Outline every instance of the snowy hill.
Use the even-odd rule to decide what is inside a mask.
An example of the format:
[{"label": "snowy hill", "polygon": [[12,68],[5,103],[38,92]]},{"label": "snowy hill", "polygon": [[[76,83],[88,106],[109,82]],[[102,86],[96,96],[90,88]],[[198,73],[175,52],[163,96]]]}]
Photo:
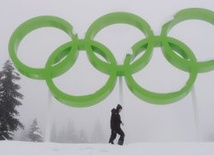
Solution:
[{"label": "snowy hill", "polygon": [[123,146],[116,145],[102,144],[69,144],[47,143],[36,143],[28,142],[8,141],[0,141],[0,155],[132,155],[130,154],[137,155],[214,155],[214,143],[157,143],[137,143],[127,144]]}]

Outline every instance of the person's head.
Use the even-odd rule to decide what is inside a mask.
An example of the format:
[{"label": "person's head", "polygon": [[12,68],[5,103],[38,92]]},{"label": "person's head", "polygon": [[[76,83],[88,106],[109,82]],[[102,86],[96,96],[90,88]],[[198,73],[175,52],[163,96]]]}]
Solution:
[{"label": "person's head", "polygon": [[119,103],[116,108],[117,112],[121,112],[122,108],[122,107]]}]

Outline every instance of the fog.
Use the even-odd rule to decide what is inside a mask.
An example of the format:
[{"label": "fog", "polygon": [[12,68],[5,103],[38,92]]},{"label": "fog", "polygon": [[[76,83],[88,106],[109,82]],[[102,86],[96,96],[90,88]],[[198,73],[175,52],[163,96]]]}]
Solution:
[{"label": "fog", "polygon": [[[37,118],[40,127],[43,133],[47,131],[48,123],[60,130],[70,121],[74,124],[76,131],[84,130],[90,138],[92,134],[96,123],[100,122],[107,143],[110,135],[110,112],[119,102],[124,107],[121,116],[124,123],[123,129],[126,135],[125,141],[130,142],[190,141],[214,141],[214,115],[213,113],[214,71],[198,75],[194,88],[186,97],[181,100],[171,104],[161,105],[150,104],[139,99],[129,90],[125,82],[124,78],[122,78],[122,94],[119,90],[119,78],[113,92],[103,101],[93,106],[85,108],[78,108],[70,107],[56,100],[51,94],[44,80],[36,80],[28,78],[20,74],[21,78],[19,82],[21,88],[20,92],[24,95],[23,105],[18,108],[20,115],[20,120],[25,126],[29,126],[33,119]],[[89,26],[98,18],[108,13],[121,11],[133,13],[145,19],[150,25],[155,35],[159,35],[162,25],[172,18],[175,13],[183,9],[196,7],[214,10],[214,2],[207,0],[200,1],[190,0],[159,1],[151,0],[140,1],[134,0],[118,0],[120,1],[110,0],[91,1],[83,0],[39,0],[35,1],[31,0],[7,1],[1,0],[0,11],[0,62],[1,68],[7,59],[10,59],[8,55],[8,45],[10,37],[15,29],[22,23],[27,20],[34,17],[44,15],[51,15],[60,17],[68,21],[73,27],[79,38],[83,38]],[[146,89],[157,92],[169,92],[177,90],[183,87],[190,75],[174,67],[167,61],[162,53],[160,48],[155,48],[154,53],[148,65],[139,72],[133,75],[136,81]],[[18,52],[19,59],[26,64],[32,67],[44,67],[50,54],[58,47],[70,40],[66,34],[53,28],[41,28],[27,35],[21,43]],[[90,64],[85,51],[80,51],[78,59],[74,66],[66,73],[54,79],[55,84],[62,90],[67,93],[75,95],[83,95],[95,92],[104,85],[108,78],[108,76],[98,71]],[[191,48],[199,61],[214,59],[213,47],[214,31],[213,25],[200,21],[193,20],[177,24],[169,34],[177,39],[181,40]],[[109,26],[98,33],[95,39],[105,45],[111,50],[119,64],[122,64],[126,54],[131,52],[131,47],[138,41],[145,36],[134,27],[122,24],[118,24]],[[193,101],[193,95],[196,96],[196,102]]]}]

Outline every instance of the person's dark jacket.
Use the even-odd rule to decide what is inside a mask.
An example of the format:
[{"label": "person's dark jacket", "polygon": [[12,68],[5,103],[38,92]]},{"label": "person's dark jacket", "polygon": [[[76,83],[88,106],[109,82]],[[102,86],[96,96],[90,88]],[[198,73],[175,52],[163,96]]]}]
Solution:
[{"label": "person's dark jacket", "polygon": [[111,122],[110,126],[111,124],[111,129],[114,130],[120,129],[120,124],[122,123],[120,115],[118,112],[118,110],[114,109],[112,109],[111,112],[112,113],[111,116],[110,124]]}]

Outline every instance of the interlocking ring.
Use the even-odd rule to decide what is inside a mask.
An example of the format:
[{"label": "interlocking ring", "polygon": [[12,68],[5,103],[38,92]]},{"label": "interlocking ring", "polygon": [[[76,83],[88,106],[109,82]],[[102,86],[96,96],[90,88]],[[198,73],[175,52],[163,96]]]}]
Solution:
[{"label": "interlocking ring", "polygon": [[72,46],[68,55],[67,59],[62,62],[64,63],[60,63],[54,66],[55,67],[52,66],[53,73],[53,77],[58,76],[63,69],[68,66],[71,65],[71,62],[74,62],[69,59],[75,59],[76,50],[77,46],[76,42],[77,38],[73,33],[72,31],[72,27],[69,23],[62,19],[57,17],[49,16],[40,16],[42,17],[37,17],[27,21],[20,25],[11,36],[9,44],[9,53],[12,60],[17,69],[24,75],[30,78],[39,79],[45,79],[47,70],[44,68],[35,68],[29,67],[20,61],[17,56],[18,47],[23,38],[29,33],[34,30],[39,28],[46,27],[54,27],[59,29],[63,31],[69,35],[74,43],[75,46]]},{"label": "interlocking ring", "polygon": [[[205,21],[214,24],[214,12],[209,10],[199,8],[183,9],[177,13],[172,20],[163,25],[160,36],[155,36],[148,23],[140,17],[130,13],[121,12],[111,13],[103,16],[94,21],[88,29],[84,39],[79,39],[72,31],[72,26],[67,22],[61,18],[50,16],[42,16],[30,19],[19,26],[11,36],[9,44],[9,54],[16,68],[24,75],[34,79],[41,79],[45,80],[50,90],[57,100],[70,106],[79,107],[87,107],[98,103],[107,97],[115,87],[117,76],[124,76],[129,89],[139,98],[150,103],[162,105],[175,102],[183,98],[190,92],[195,81],[198,73],[212,71],[214,68],[214,60],[198,62],[194,54],[189,47],[180,41],[167,35],[170,30],[177,24],[186,20],[196,19]],[[179,69],[189,73],[189,77],[185,85],[178,91],[166,93],[162,93],[152,92],[144,88],[137,83],[132,76],[135,73],[143,69],[151,59],[154,47],[161,47],[165,57],[170,64]],[[17,56],[18,47],[23,38],[32,31],[46,26],[58,28],[70,36],[71,40],[57,48],[51,55],[47,61],[45,68],[35,68],[29,67],[20,61]],[[57,88],[52,79],[61,75],[70,69],[77,59],[80,50],[85,50],[91,63],[97,70],[110,76],[104,86],[94,93],[80,96],[71,95],[64,92]],[[147,37],[141,40],[140,40],[132,46],[132,54],[127,54],[124,61],[123,65],[118,65],[113,53],[104,45],[99,42],[94,40],[95,35],[104,28],[113,24],[117,24],[119,23],[127,24],[137,28]],[[105,61],[101,60],[96,54],[98,54],[103,57]],[[143,52],[142,56],[136,60],[134,59]]]}]

